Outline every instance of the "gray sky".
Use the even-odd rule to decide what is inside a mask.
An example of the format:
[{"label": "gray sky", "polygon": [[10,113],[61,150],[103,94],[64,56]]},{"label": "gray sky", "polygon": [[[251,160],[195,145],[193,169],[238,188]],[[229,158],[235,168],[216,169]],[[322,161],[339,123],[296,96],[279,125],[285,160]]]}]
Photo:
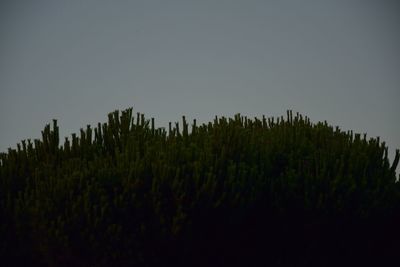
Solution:
[{"label": "gray sky", "polygon": [[238,112],[250,116],[270,116],[285,115],[287,109],[300,112],[315,122],[325,120],[342,129],[365,133],[370,137],[380,136],[389,146],[392,159],[395,148],[400,148],[400,29],[400,2],[395,0],[332,0],[254,1],[250,0],[152,1],[112,1],[2,0],[0,6],[0,152],[14,146],[22,139],[39,137],[44,125],[54,118],[58,119],[62,135],[68,135],[87,125],[105,121],[108,112],[133,106],[135,111],[145,113],[147,117],[155,117],[157,126],[166,126],[169,121],[179,121],[182,115],[205,122],[217,115],[231,116]]}]

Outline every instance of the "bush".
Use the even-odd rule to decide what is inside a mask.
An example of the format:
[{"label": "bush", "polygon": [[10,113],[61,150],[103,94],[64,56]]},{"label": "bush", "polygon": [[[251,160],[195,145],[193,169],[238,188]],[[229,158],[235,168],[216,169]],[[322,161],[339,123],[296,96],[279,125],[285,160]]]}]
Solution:
[{"label": "bush", "polygon": [[306,117],[288,111],[287,118],[251,119],[237,115],[233,118],[217,118],[212,122],[197,127],[195,119],[190,127],[183,116],[182,123],[168,129],[154,128],[154,119],[148,120],[140,113],[135,120],[131,108],[120,113],[116,111],[108,115],[108,123],[100,124],[93,129],[89,126],[60,145],[57,121],[43,129],[41,140],[25,141],[0,156],[0,208],[1,228],[0,255],[5,266],[258,266],[294,266],[383,265],[393,260],[399,247],[400,184],[397,180],[395,171],[400,155],[398,149],[393,163],[389,164],[385,142],[331,127],[326,122],[314,124]]}]

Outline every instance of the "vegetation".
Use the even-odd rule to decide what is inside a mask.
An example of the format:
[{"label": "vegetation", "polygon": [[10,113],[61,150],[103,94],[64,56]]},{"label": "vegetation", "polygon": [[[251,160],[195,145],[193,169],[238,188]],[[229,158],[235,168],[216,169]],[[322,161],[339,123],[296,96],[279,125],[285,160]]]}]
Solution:
[{"label": "vegetation", "polygon": [[198,126],[195,119],[190,126],[183,116],[181,124],[170,125],[168,130],[154,127],[154,119],[148,120],[140,113],[135,119],[131,108],[120,113],[116,111],[108,115],[108,123],[100,124],[94,129],[89,126],[60,145],[57,121],[43,129],[42,140],[24,141],[0,157],[0,265],[7,266],[275,266],[384,266],[393,260],[399,248],[400,185],[395,172],[400,156],[398,149],[393,164],[389,163],[386,144],[377,138],[370,139],[329,126],[326,122],[314,124],[306,117],[288,111],[287,118],[248,118],[237,115],[233,118],[217,118],[212,122]]}]

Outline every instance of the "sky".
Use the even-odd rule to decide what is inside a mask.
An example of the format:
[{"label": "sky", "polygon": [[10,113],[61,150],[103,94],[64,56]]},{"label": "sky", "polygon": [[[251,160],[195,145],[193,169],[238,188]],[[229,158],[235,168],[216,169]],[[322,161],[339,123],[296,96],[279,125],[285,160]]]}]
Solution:
[{"label": "sky", "polygon": [[156,126],[167,126],[169,121],[180,121],[182,116],[204,122],[212,120],[215,115],[228,117],[238,113],[251,117],[264,115],[268,117],[285,115],[288,108],[307,116],[314,122],[327,120],[330,125],[380,138],[389,146],[389,154],[392,160],[395,149],[400,148],[400,2],[396,0],[295,0],[291,1],[279,0],[233,0],[169,1],[165,0],[119,1],[1,0],[0,6],[0,151],[5,151],[23,139],[40,137],[42,128],[53,119],[58,119],[61,135],[65,136],[98,122],[106,122],[108,113],[117,109],[122,110],[130,107],[156,120]]}]

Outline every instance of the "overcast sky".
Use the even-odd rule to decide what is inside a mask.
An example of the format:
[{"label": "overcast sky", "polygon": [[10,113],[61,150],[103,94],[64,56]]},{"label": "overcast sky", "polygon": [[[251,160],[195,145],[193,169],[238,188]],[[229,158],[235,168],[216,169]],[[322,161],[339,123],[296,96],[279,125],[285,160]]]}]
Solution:
[{"label": "overcast sky", "polygon": [[87,125],[106,121],[108,112],[133,106],[135,111],[145,113],[147,117],[155,117],[157,126],[166,126],[169,121],[179,121],[182,115],[205,122],[217,115],[232,116],[237,112],[249,116],[272,116],[285,115],[288,108],[306,115],[314,122],[325,120],[343,130],[353,130],[373,137],[380,136],[389,146],[390,156],[400,145],[400,2],[383,0],[342,0],[270,1],[234,0],[224,1],[212,0],[152,1],[112,1],[2,0],[0,7],[0,152],[14,146],[22,139],[39,137],[44,125],[54,118],[58,119],[62,135],[68,135]]}]

